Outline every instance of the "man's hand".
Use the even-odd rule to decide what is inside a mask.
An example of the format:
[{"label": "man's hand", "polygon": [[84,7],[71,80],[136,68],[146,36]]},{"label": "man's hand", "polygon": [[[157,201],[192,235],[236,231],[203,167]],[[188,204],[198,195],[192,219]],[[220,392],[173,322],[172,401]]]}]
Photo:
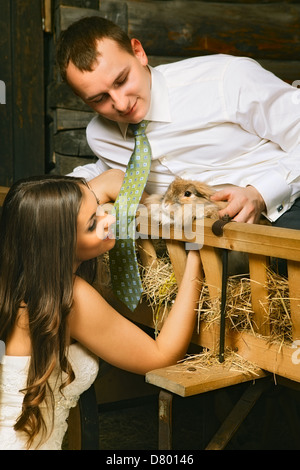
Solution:
[{"label": "man's hand", "polygon": [[266,209],[264,200],[259,192],[252,186],[243,187],[231,186],[227,188],[216,192],[211,198],[212,201],[228,201],[228,205],[226,208],[219,211],[219,216],[222,217],[227,213],[235,222],[254,223],[258,223],[262,212]]}]

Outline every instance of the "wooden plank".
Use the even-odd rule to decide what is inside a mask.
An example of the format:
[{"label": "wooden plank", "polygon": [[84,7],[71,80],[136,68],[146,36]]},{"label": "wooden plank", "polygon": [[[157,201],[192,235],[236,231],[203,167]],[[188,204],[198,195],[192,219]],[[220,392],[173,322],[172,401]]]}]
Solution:
[{"label": "wooden plank", "polygon": [[13,125],[13,97],[12,93],[13,81],[13,73],[11,61],[11,33],[12,35],[10,18],[12,3],[8,0],[0,0],[1,13],[0,18],[1,37],[0,46],[0,54],[1,72],[0,79],[4,81],[6,88],[6,104],[0,104],[0,140],[1,144],[0,149],[0,184],[10,186],[13,181]]},{"label": "wooden plank", "polygon": [[213,352],[219,351],[220,335],[220,322],[213,322],[208,325],[208,324],[203,321],[198,325],[196,325],[195,329],[192,336],[191,343],[201,346],[208,349]]},{"label": "wooden plank", "polygon": [[70,409],[70,411],[68,419],[68,428],[67,432],[68,440],[68,450],[81,450],[81,419],[80,412],[79,403],[77,403],[76,407]]},{"label": "wooden plank", "polygon": [[262,394],[270,385],[270,380],[269,378],[250,384],[224,421],[212,439],[206,447],[205,450],[224,450],[226,446],[230,441],[240,426],[244,421]]},{"label": "wooden plank", "polygon": [[62,131],[54,135],[54,151],[61,154],[79,157],[94,157],[94,155],[87,143],[86,137],[86,133],[85,129],[74,129],[70,130]]},{"label": "wooden plank", "polygon": [[227,336],[227,346],[238,352],[238,354],[247,360],[255,364],[259,367],[273,374],[288,378],[297,382],[300,382],[300,374],[299,361],[300,353],[297,348],[297,345],[289,345],[276,343],[272,343],[266,338],[255,336],[248,332],[240,332],[231,330]]},{"label": "wooden plank", "polygon": [[[194,56],[203,54],[222,53],[237,55],[244,55],[255,58],[270,59],[299,60],[300,44],[298,33],[300,17],[300,4],[275,3],[263,4],[242,4],[194,1],[178,1],[174,2],[156,1],[154,2],[127,2],[128,8],[128,29],[130,36],[140,39],[147,53],[151,55],[179,56]],[[102,0],[101,8],[111,0]]]},{"label": "wooden plank", "polygon": [[206,281],[211,298],[213,299],[217,297],[220,297],[222,284],[222,263],[220,253],[213,247],[204,245],[200,251],[200,255],[202,263]]},{"label": "wooden plank", "polygon": [[62,5],[67,6],[71,6],[79,8],[84,8],[86,7],[97,10],[99,7],[99,0],[55,0],[55,6],[58,7]]},{"label": "wooden plank", "polygon": [[295,261],[290,260],[288,263],[288,270],[289,292],[290,304],[292,327],[292,336],[294,341],[300,339],[300,263]]},{"label": "wooden plank", "polygon": [[100,10],[91,8],[78,8],[74,6],[68,6],[62,5],[57,8],[56,17],[56,27],[57,37],[60,33],[60,32],[66,29],[74,22],[84,17],[94,16],[98,16],[106,18],[116,23],[123,29],[127,32],[127,2],[122,2],[114,1],[104,2],[101,0],[100,5]]},{"label": "wooden plank", "polygon": [[166,244],[170,259],[174,272],[178,286],[180,285],[183,275],[186,263],[186,254],[184,246],[184,243],[174,240],[166,240]]},{"label": "wooden plank", "polygon": [[151,55],[180,56],[187,57],[205,54],[218,53],[223,53],[253,57],[257,59],[269,59],[298,60],[300,49],[300,42],[297,35],[300,16],[300,8],[299,4],[290,5],[282,2],[266,4],[260,4],[258,9],[257,4],[232,3],[185,1],[168,2],[164,1],[146,2],[120,2],[108,0],[102,0],[100,4],[100,11],[95,9],[60,6],[57,10],[56,30],[58,34],[73,22],[85,16],[99,15],[108,18],[117,23],[126,31],[128,26],[128,32],[130,36],[140,39],[147,53]]},{"label": "wooden plank", "polygon": [[[273,374],[278,375],[300,383],[300,351],[298,343],[291,344],[271,343],[268,337],[257,336],[248,331],[226,330],[226,348],[235,351],[242,357],[260,368]],[[218,338],[219,326],[214,323],[209,325],[201,321],[198,331],[194,333],[192,340],[194,344],[200,345],[210,350],[215,350],[216,344],[216,338]]]},{"label": "wooden plank", "polygon": [[159,440],[158,449],[161,450],[167,450],[172,449],[172,414],[173,394],[161,389],[159,393],[158,407],[159,423],[159,437],[158,442]]},{"label": "wooden plank", "polygon": [[74,6],[68,6],[62,5],[57,8],[55,15],[56,32],[57,38],[61,32],[68,28],[73,22],[77,21],[82,18],[86,17],[95,16],[102,16],[98,9],[84,8],[83,7],[79,8]]},{"label": "wooden plank", "polygon": [[226,363],[213,365],[213,367],[199,368],[193,366],[193,360],[187,361],[176,365],[148,372],[145,378],[146,382],[169,391],[178,395],[185,397],[203,393],[221,388],[223,388],[251,380],[266,376],[266,373],[259,368],[255,369],[255,373],[245,372],[240,372],[229,368]]},{"label": "wooden plank", "polygon": [[44,157],[45,152],[44,131],[44,103],[43,38],[41,4],[40,0],[18,3],[1,0],[1,37],[0,46],[1,78],[6,84],[6,104],[0,106],[0,139],[1,143],[0,158],[0,184],[10,186],[14,180],[33,174],[43,173],[45,168]]},{"label": "wooden plank", "polygon": [[[291,259],[296,261],[300,261],[300,232],[296,230],[262,225],[246,224],[231,222],[225,225],[223,236],[219,237],[215,236],[212,231],[212,226],[214,222],[212,219],[204,219],[194,231],[195,235],[193,239],[185,236],[184,232],[176,232],[170,229],[170,237],[178,240],[190,242],[195,241],[198,236],[202,236],[202,230],[204,233],[204,246],[211,246],[249,253],[254,253],[269,256],[274,256],[286,259]],[[142,215],[139,218],[139,232],[144,236],[151,233],[151,220]],[[161,230],[157,228],[158,235],[161,235]]]},{"label": "wooden plank", "polygon": [[46,33],[52,33],[53,24],[52,23],[52,0],[44,0],[42,3],[43,24],[43,29],[45,32]]},{"label": "wooden plank", "polygon": [[270,335],[270,328],[268,312],[268,304],[269,306],[267,283],[267,258],[263,255],[257,255],[251,254],[249,256],[249,260],[251,296],[252,307],[254,314],[253,330],[265,336]]},{"label": "wooden plank", "polygon": [[88,124],[95,115],[92,111],[89,112],[77,110],[77,111],[65,109],[57,108],[53,114],[54,126],[53,130],[55,133],[62,130],[81,129],[85,129]]},{"label": "wooden plank", "polygon": [[10,188],[6,187],[0,186],[0,206],[2,206],[6,195],[9,189]]},{"label": "wooden plank", "polygon": [[122,1],[111,1],[113,0],[106,1],[100,0],[100,11],[101,15],[117,24],[128,34],[128,2]]},{"label": "wooden plank", "polygon": [[70,110],[91,112],[91,108],[82,101],[71,89],[65,82],[53,82],[48,85],[47,90],[48,105],[50,109],[63,108]]},{"label": "wooden plank", "polygon": [[143,267],[151,266],[154,267],[157,265],[156,260],[157,262],[157,257],[156,252],[151,240],[147,239],[142,239],[138,238],[136,242]]},{"label": "wooden plank", "polygon": [[268,256],[274,256],[286,259],[300,260],[300,232],[296,230],[261,225],[247,224],[242,224],[233,222],[228,224],[224,227],[224,234],[221,238],[213,235],[211,228],[214,221],[204,220],[204,239],[206,245],[223,247],[232,250],[260,254]]},{"label": "wooden plank", "polygon": [[12,30],[11,42],[12,46],[12,70],[13,84],[12,88],[13,98],[13,143],[14,165],[14,179],[24,178],[33,174],[44,174],[45,166],[44,114],[44,40],[42,24],[41,0],[34,0],[30,2],[11,2],[12,8],[11,12]]}]

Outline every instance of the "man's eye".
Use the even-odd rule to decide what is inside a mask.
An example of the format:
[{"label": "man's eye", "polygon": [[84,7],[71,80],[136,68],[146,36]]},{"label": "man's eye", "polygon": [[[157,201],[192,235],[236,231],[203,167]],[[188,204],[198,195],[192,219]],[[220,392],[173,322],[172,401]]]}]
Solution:
[{"label": "man's eye", "polygon": [[94,100],[93,102],[99,104],[97,103],[101,103],[103,102],[107,99],[107,95],[105,94],[100,97]]},{"label": "man's eye", "polygon": [[127,74],[126,76],[117,82],[115,83],[115,87],[118,87],[123,85],[127,80],[127,76],[128,78]]}]

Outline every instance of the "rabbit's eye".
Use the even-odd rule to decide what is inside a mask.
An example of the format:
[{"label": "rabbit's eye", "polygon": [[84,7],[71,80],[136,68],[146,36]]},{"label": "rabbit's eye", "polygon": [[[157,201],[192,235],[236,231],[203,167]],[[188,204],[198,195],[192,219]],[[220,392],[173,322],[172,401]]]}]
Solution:
[{"label": "rabbit's eye", "polygon": [[185,191],[184,195],[185,197],[189,197],[193,194],[189,191]]}]

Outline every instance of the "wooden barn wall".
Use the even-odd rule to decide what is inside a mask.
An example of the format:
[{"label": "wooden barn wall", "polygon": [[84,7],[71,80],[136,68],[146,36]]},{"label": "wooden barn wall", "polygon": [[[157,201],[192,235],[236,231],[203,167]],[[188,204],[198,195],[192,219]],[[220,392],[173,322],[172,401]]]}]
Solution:
[{"label": "wooden barn wall", "polygon": [[[52,28],[53,48],[59,33],[75,20],[88,15],[99,15],[115,21],[131,36],[140,39],[149,57],[149,63],[153,65],[199,55],[222,53],[252,57],[285,81],[292,83],[300,78],[300,1],[266,1],[256,2],[252,0],[213,1],[173,0],[131,1],[93,0],[87,1],[65,0],[55,0],[53,4],[53,24]],[[96,160],[86,142],[85,129],[93,114],[89,108],[81,102],[61,80],[57,71],[54,67],[47,89],[47,98],[48,166],[54,173],[69,173],[75,166]]]},{"label": "wooden barn wall", "polygon": [[10,186],[14,180],[30,175],[43,173],[45,168],[45,156],[44,123],[45,110],[44,101],[44,41],[42,4],[41,0],[22,0],[18,1],[0,0],[0,79],[5,85],[5,103],[0,103],[0,186]]}]

